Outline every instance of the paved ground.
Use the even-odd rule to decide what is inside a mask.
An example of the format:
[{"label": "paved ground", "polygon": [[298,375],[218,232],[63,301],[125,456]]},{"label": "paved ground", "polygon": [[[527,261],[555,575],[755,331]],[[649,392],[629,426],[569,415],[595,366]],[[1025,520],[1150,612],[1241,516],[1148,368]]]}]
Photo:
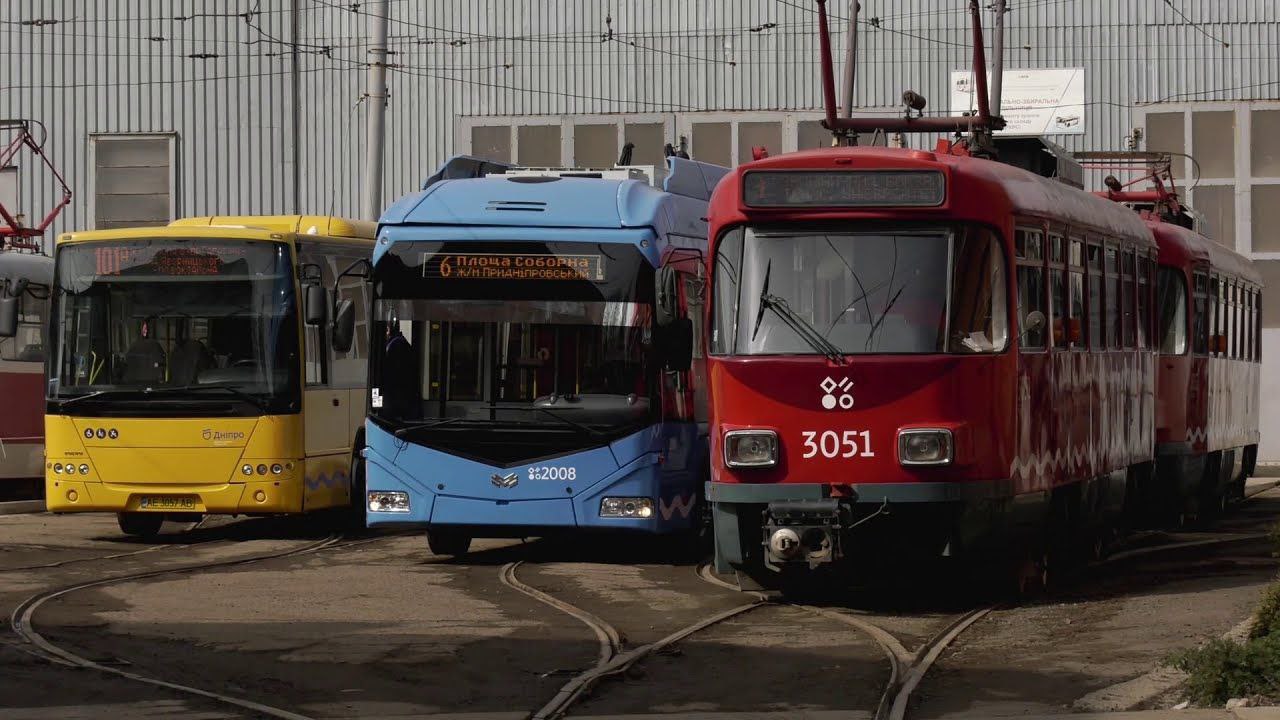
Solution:
[{"label": "paved ground", "polygon": [[[701,618],[740,606],[750,598],[699,579],[694,561],[671,562],[662,548],[635,541],[607,543],[483,542],[463,562],[431,557],[420,536],[362,535],[307,554],[84,588],[49,600],[32,613],[33,627],[52,643],[113,671],[161,679],[313,717],[523,718],[553,697],[568,680],[595,665],[601,643],[582,622],[503,583],[505,565],[518,560],[517,579],[614,625],[624,651],[650,643]],[[1264,541],[1241,542],[1130,558],[1099,567],[1044,600],[993,612],[974,625],[938,660],[912,699],[910,718],[1066,715],[1079,698],[1148,673],[1168,652],[1222,634],[1245,619],[1278,566]],[[705,629],[598,686],[575,707],[572,717],[695,717],[710,720],[871,718],[890,669],[883,650],[869,635],[798,606],[770,604]],[[110,576],[248,558],[309,547],[332,532],[320,522],[217,519],[197,529],[169,524],[161,542],[150,545],[121,539],[110,516],[0,516],[0,609],[5,617],[33,595]],[[7,628],[0,641],[0,720],[55,717],[252,717],[261,713],[96,670],[52,664]],[[909,653],[949,624],[960,609],[936,588],[918,594],[844,598],[838,610],[886,628]],[[1280,490],[1271,490],[1233,514],[1223,532],[1239,535],[1262,530],[1280,513]],[[1177,699],[1168,693],[1147,699],[1145,707],[1166,707]],[[1183,541],[1205,536],[1146,537],[1148,543]],[[1228,718],[1234,715],[1180,713],[1185,720]]]}]

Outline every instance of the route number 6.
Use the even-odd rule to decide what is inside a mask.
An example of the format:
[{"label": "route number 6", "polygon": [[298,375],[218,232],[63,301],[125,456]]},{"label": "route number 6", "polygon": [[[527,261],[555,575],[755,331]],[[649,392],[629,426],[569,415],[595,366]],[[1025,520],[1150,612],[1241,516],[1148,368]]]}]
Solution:
[{"label": "route number 6", "polygon": [[[862,457],[875,457],[870,445],[870,431],[845,430],[840,433],[828,429],[828,431],[802,431],[805,452],[802,457],[808,459],[821,455],[827,459]],[[861,442],[861,452],[859,452],[859,438]]]}]

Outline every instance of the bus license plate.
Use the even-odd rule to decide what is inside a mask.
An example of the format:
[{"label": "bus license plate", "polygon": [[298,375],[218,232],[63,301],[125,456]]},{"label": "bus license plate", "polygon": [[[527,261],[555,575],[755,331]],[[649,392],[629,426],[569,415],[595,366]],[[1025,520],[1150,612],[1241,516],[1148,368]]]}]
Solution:
[{"label": "bus license plate", "polygon": [[139,503],[139,508],[143,510],[176,510],[191,511],[196,509],[196,498],[189,496],[143,496]]}]

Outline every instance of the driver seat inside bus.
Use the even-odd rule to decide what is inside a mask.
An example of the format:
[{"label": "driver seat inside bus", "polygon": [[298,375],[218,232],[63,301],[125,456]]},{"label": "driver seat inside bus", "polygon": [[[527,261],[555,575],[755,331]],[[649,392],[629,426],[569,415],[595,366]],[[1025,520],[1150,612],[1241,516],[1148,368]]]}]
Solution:
[{"label": "driver seat inside bus", "polygon": [[129,384],[150,383],[158,383],[164,380],[166,364],[166,354],[162,345],[153,337],[157,318],[150,317],[142,322],[139,338],[129,348],[126,354],[122,381]]}]

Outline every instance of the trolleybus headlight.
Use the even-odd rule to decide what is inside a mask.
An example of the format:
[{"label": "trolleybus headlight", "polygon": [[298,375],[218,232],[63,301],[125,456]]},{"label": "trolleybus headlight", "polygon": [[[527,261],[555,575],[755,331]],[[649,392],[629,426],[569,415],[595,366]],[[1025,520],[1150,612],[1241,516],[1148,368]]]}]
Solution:
[{"label": "trolleybus headlight", "polygon": [[650,518],[653,514],[653,502],[651,498],[643,497],[606,497],[602,499],[599,513],[601,518]]},{"label": "trolleybus headlight", "polygon": [[63,465],[60,463],[55,463],[53,467],[54,474],[62,474],[63,470]]},{"label": "trolleybus headlight", "polygon": [[410,511],[410,499],[408,493],[397,491],[368,491],[367,496],[368,509],[373,512],[397,512],[404,513]]},{"label": "trolleybus headlight", "polygon": [[253,474],[253,469],[252,465],[248,464],[244,464],[241,469],[242,474],[249,476]]},{"label": "trolleybus headlight", "polygon": [[953,439],[951,431],[944,429],[913,429],[900,431],[898,439],[900,464],[905,465],[945,465],[952,462],[954,453]]},{"label": "trolleybus headlight", "polygon": [[771,467],[776,465],[778,442],[776,433],[771,430],[737,430],[726,433],[724,440],[724,448],[725,464],[729,467]]},{"label": "trolleybus headlight", "polygon": [[275,463],[271,465],[270,470],[271,473],[277,475],[281,474],[283,471],[283,466],[279,463]]},{"label": "trolleybus headlight", "polygon": [[90,467],[86,464],[81,464],[79,467],[79,473],[82,475],[88,475]]}]

